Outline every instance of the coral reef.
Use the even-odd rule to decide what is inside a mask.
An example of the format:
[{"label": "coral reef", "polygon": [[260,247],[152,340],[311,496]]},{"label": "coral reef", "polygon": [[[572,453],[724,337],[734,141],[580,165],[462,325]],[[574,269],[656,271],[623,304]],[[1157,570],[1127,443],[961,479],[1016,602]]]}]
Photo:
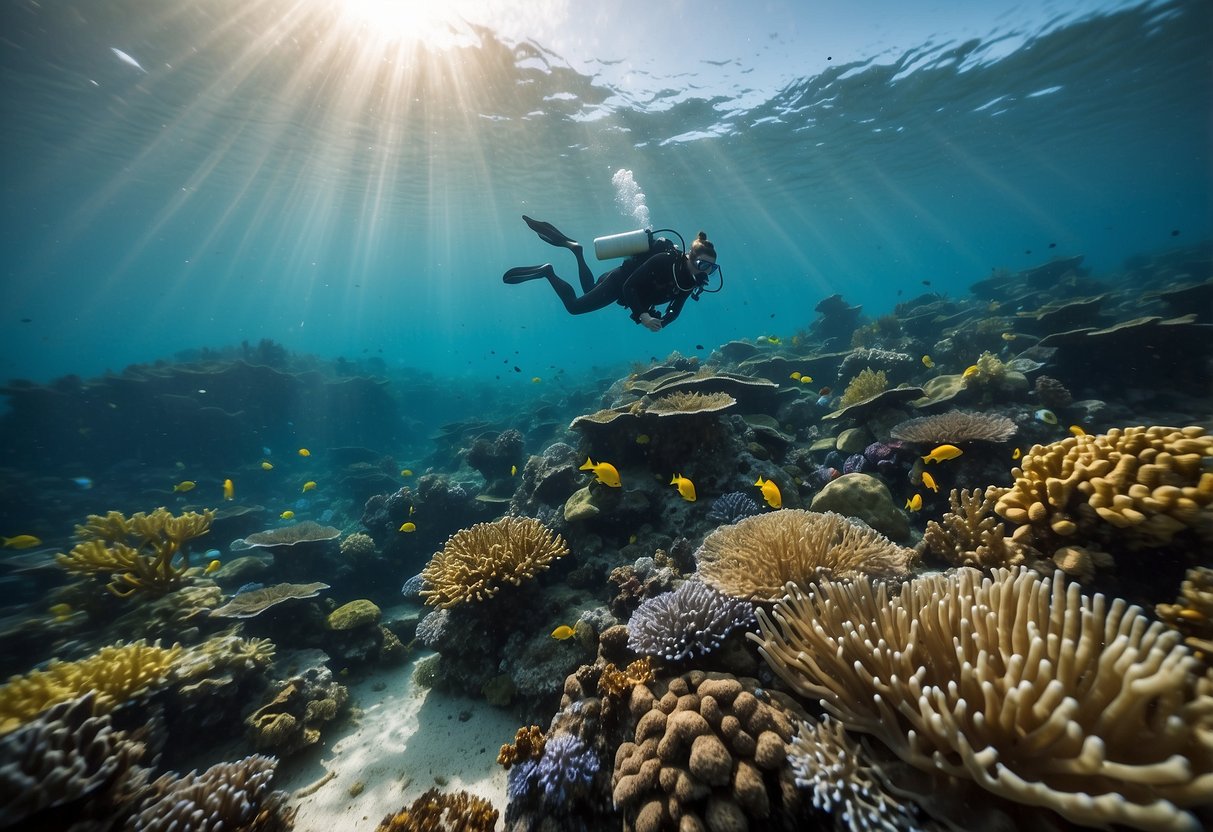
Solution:
[{"label": "coral reef", "polygon": [[628,692],[635,686],[652,682],[655,678],[652,668],[652,656],[645,656],[630,663],[626,668],[620,669],[612,663],[607,663],[600,674],[597,687],[600,694],[605,697],[619,697]]},{"label": "coral reef", "polygon": [[340,545],[340,551],[343,557],[356,560],[368,558],[376,553],[375,541],[368,535],[361,532],[355,532],[342,539]]},{"label": "coral reef", "polygon": [[508,770],[516,763],[539,758],[543,753],[546,738],[541,728],[535,724],[531,726],[519,728],[516,733],[514,744],[502,744],[496,762]]},{"label": "coral reef", "polygon": [[506,584],[518,585],[548,568],[551,561],[568,553],[568,549],[560,535],[555,535],[538,520],[508,516],[494,522],[477,524],[452,536],[421,573],[428,587],[420,592],[427,605],[447,608],[463,603],[478,602],[493,596]]},{"label": "coral reef", "polygon": [[844,408],[871,398],[885,391],[888,387],[887,374],[883,371],[874,371],[866,367],[851,379],[840,398],[839,405]]},{"label": "coral reef", "polygon": [[1004,442],[1017,432],[1018,426],[1011,419],[995,414],[957,410],[908,420],[897,425],[890,431],[893,438],[926,445],[948,444],[961,444],[973,441]]},{"label": "coral reef", "polygon": [[1060,410],[1069,406],[1072,402],[1072,395],[1061,381],[1046,375],[1041,375],[1035,378],[1034,387],[1037,403],[1046,408]]},{"label": "coral reef", "polygon": [[195,771],[185,775],[165,774],[148,786],[153,795],[146,799],[138,812],[131,820],[129,828],[143,832],[173,832],[184,829],[200,832],[278,832],[291,828],[294,812],[286,807],[287,793],[270,790],[278,761],[271,757],[253,755],[234,763],[218,763],[200,774]]},{"label": "coral reef", "polygon": [[282,757],[289,756],[319,741],[323,727],[333,721],[345,711],[348,701],[348,690],[336,681],[328,668],[309,668],[301,674],[280,683],[270,699],[254,711],[245,721],[250,739],[255,749],[262,752],[272,752]]},{"label": "coral reef", "polygon": [[690,580],[683,583],[675,590],[644,601],[633,613],[628,623],[628,648],[638,654],[656,656],[671,662],[680,661],[709,653],[718,648],[733,629],[751,626],[754,620],[753,606],[749,602],[730,597],[696,580]]},{"label": "coral reef", "polygon": [[299,580],[327,571],[318,563],[328,551],[339,549],[332,543],[340,537],[340,529],[307,520],[289,525],[260,532],[247,536],[244,541],[253,547],[270,552],[273,558],[274,570],[279,574],[290,579]]},{"label": "coral reef", "polygon": [[475,832],[491,832],[495,827],[499,814],[488,801],[465,792],[443,793],[431,788],[415,800],[411,805],[385,817],[376,828],[376,832]]},{"label": "coral reef", "polygon": [[726,594],[738,598],[763,601],[778,599],[789,581],[806,585],[818,579],[818,571],[824,569],[840,577],[861,574],[889,577],[905,576],[914,554],[912,550],[898,546],[867,526],[837,514],[785,509],[741,520],[735,524],[718,528],[707,536],[696,554],[699,575],[705,583]]},{"label": "coral reef", "polygon": [[116,596],[126,598],[138,593],[154,596],[163,595],[180,587],[189,568],[189,541],[206,533],[214,516],[214,511],[187,512],[175,517],[163,507],[149,513],[139,512],[128,518],[115,510],[104,516],[90,514],[85,524],[76,526],[76,534],[81,541],[66,555],[59,555],[56,560],[63,569],[74,574],[111,576],[106,588]]},{"label": "coral reef", "polygon": [[1199,822],[1186,809],[1213,801],[1213,758],[1208,739],[1213,728],[1213,680],[1196,676],[1200,665],[1173,630],[1145,618],[1139,609],[1099,594],[1087,598],[1061,574],[1045,580],[1029,570],[998,570],[991,579],[970,568],[950,574],[914,578],[893,598],[888,587],[860,576],[846,583],[825,579],[806,593],[793,585],[771,615],[759,611],[760,635],[750,635],[771,667],[800,694],[815,698],[849,730],[873,735],[903,760],[923,770],[965,778],[1009,800],[1047,807],[1073,822],[1098,826],[1121,824],[1146,829],[1196,829]]},{"label": "coral reef", "polygon": [[537,756],[515,762],[508,775],[507,792],[512,802],[529,792],[535,793],[543,805],[552,808],[567,808],[567,804],[588,797],[592,783],[600,767],[600,761],[593,751],[577,736],[570,734],[559,734],[547,738]]}]

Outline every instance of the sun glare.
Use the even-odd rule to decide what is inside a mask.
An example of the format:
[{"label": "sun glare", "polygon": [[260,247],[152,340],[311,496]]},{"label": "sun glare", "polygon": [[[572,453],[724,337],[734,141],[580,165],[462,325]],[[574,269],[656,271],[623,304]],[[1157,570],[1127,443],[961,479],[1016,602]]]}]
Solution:
[{"label": "sun glare", "polygon": [[448,48],[468,43],[471,37],[466,23],[472,22],[491,25],[491,21],[485,19],[488,3],[441,3],[430,0],[340,0],[339,7],[343,19],[348,23],[384,39],[418,41],[432,48]]}]

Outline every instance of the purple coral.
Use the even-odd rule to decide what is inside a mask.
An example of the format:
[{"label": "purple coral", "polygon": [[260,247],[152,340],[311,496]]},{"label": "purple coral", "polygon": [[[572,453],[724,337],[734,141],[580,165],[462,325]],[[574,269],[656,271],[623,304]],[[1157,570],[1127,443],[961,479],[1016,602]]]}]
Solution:
[{"label": "purple coral", "polygon": [[728,524],[735,523],[742,519],[759,514],[761,510],[757,502],[745,493],[736,491],[726,493],[715,500],[707,515],[709,519],[719,524]]},{"label": "purple coral", "polygon": [[572,734],[560,734],[547,740],[542,756],[537,760],[526,760],[515,764],[510,770],[507,781],[507,795],[512,802],[538,790],[541,802],[551,808],[560,808],[569,801],[587,793],[600,765],[597,755],[578,737]]},{"label": "purple coral", "polygon": [[628,648],[637,653],[658,656],[668,661],[677,661],[708,653],[718,648],[732,630],[750,625],[755,617],[752,603],[728,596],[698,581],[687,581],[674,590],[647,600],[636,609],[628,623]]},{"label": "purple coral", "polygon": [[888,475],[899,467],[900,457],[904,450],[904,443],[899,440],[892,440],[888,442],[875,442],[866,447],[863,453],[866,464],[862,470],[869,470],[874,467],[877,472]]}]

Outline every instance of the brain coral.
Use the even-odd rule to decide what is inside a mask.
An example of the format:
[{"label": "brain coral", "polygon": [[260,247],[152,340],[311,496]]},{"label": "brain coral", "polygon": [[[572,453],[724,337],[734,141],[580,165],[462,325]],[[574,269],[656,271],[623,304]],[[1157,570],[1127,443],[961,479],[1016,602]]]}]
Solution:
[{"label": "brain coral", "polygon": [[694,579],[683,583],[676,589],[645,601],[633,613],[628,623],[628,646],[634,653],[659,656],[668,661],[678,661],[709,653],[718,647],[733,629],[750,625],[753,620],[753,606],[749,602],[728,596]]},{"label": "brain coral", "polygon": [[506,584],[518,585],[548,568],[551,561],[568,554],[568,548],[560,535],[554,534],[537,519],[507,516],[491,523],[481,523],[453,534],[440,552],[436,553],[422,572],[427,588],[420,592],[426,604],[446,608],[462,603],[482,601],[494,595]]},{"label": "brain coral", "polygon": [[898,546],[866,525],[835,513],[785,509],[744,519],[734,524],[718,528],[707,536],[697,553],[698,573],[705,583],[728,595],[749,600],[773,600],[781,596],[788,581],[806,585],[815,580],[818,570],[825,569],[839,577],[861,574],[889,577],[905,575],[914,551]]},{"label": "brain coral", "polygon": [[1018,428],[1015,422],[1008,418],[994,414],[964,411],[952,411],[944,413],[911,419],[900,423],[891,429],[891,436],[900,440],[922,444],[961,443],[978,440],[992,442],[1001,442],[1007,440],[1017,432]]},{"label": "brain coral", "polygon": [[1191,530],[1204,542],[1213,541],[1213,472],[1205,467],[1213,453],[1213,438],[1198,426],[1180,428],[1155,426],[1112,429],[1105,434],[1073,436],[1046,446],[1035,445],[1012,471],[1014,486],[997,500],[996,513],[1017,526],[1012,539],[1043,551],[1052,551],[1073,536],[1091,537],[1108,545],[1137,549],[1164,546],[1180,531]]},{"label": "brain coral", "polygon": [[1213,679],[1199,677],[1199,663],[1174,630],[1146,618],[1139,608],[1099,595],[1085,596],[1059,572],[1051,581],[1028,570],[998,570],[991,579],[967,567],[950,574],[918,577],[904,584],[897,596],[862,575],[846,583],[825,579],[806,594],[792,584],[771,615],[759,610],[761,635],[750,635],[772,668],[801,694],[819,698],[824,708],[851,730],[871,734],[906,762],[922,770],[965,778],[1006,799],[1049,808],[1076,823],[1101,827],[1123,825],[1152,830],[1197,830],[1200,822],[1185,809],[1213,801]]}]

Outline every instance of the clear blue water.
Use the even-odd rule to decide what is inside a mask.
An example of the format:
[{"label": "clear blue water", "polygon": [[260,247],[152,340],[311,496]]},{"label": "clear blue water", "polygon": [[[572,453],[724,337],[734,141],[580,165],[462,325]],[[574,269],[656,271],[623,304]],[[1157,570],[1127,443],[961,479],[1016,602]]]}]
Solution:
[{"label": "clear blue water", "polygon": [[[4,122],[0,376],[43,380],[70,372],[86,376],[190,349],[271,338],[302,354],[363,357],[501,384],[717,344],[737,337],[791,333],[811,320],[815,303],[836,291],[876,315],[930,281],[933,289],[960,295],[993,269],[1030,267],[1055,255],[1085,254],[1097,274],[1111,274],[1129,256],[1207,237],[1213,224],[1210,182],[1210,3],[876,5],[868,15],[830,5],[717,3],[698,10],[700,25],[631,3],[579,19],[575,9],[536,27],[565,51],[528,36],[520,10],[508,34],[464,24],[460,45],[425,49],[410,40],[379,39],[377,26],[349,27],[322,3],[37,3],[7,3],[0,52]],[[572,278],[572,258],[539,242],[519,219],[525,211],[585,240],[637,225],[611,181],[620,168],[632,171],[656,226],[708,231],[719,249],[726,288],[688,308],[676,325],[656,336],[631,323],[619,307],[572,319],[542,283],[502,286],[504,268],[551,259]],[[501,374],[506,358],[523,372]]]}]

